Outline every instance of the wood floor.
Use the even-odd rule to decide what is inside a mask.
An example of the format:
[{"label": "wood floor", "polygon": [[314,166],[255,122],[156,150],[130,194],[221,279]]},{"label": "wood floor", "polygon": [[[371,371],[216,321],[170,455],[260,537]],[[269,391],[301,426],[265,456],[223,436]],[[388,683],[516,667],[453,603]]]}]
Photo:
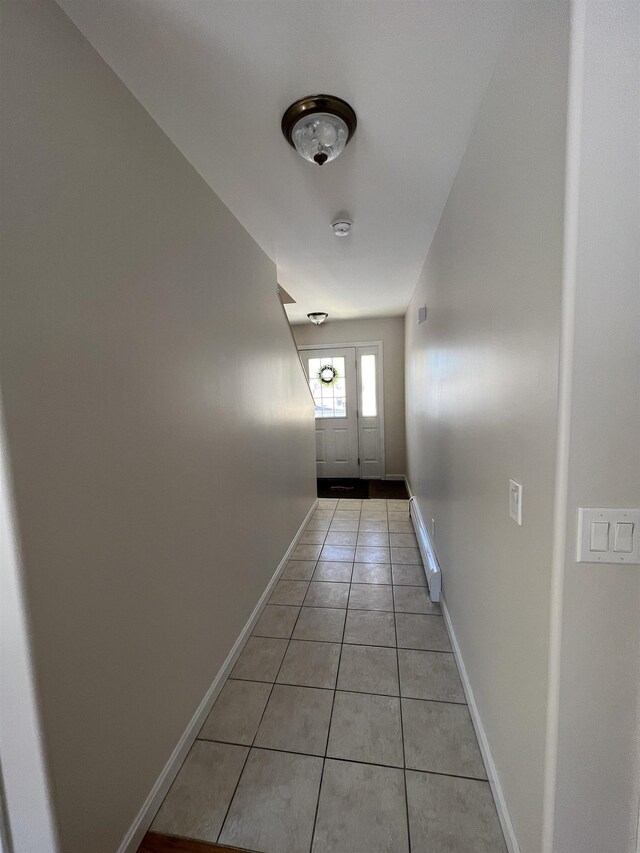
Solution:
[{"label": "wood floor", "polygon": [[138,849],[138,853],[215,853],[215,851],[228,851],[228,853],[241,853],[238,848],[233,848],[180,837],[165,835],[148,831]]}]

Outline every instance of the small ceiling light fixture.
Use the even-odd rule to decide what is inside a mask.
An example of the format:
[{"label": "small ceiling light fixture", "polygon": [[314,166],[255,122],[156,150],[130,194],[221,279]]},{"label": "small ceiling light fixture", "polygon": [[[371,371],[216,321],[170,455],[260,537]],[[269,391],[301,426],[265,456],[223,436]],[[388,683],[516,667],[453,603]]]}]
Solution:
[{"label": "small ceiling light fixture", "polygon": [[326,312],[312,312],[307,314],[308,319],[315,325],[319,325],[323,323],[327,319],[328,315]]},{"label": "small ceiling light fixture", "polygon": [[355,112],[347,102],[337,97],[329,95],[315,95],[301,98],[290,106],[283,115],[281,126],[285,138],[306,160],[322,165],[333,160],[340,155],[354,134],[357,124]]},{"label": "small ceiling light fixture", "polygon": [[333,232],[336,237],[345,237],[349,235],[353,224],[351,220],[342,218],[331,221],[330,226]]}]

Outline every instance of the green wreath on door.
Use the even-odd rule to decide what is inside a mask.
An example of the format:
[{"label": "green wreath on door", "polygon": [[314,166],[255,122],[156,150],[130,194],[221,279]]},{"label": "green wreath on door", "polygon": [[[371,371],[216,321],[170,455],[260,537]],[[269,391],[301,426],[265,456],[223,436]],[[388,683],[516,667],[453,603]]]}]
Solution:
[{"label": "green wreath on door", "polygon": [[317,378],[325,387],[329,387],[335,384],[336,381],[340,378],[338,370],[331,364],[327,363],[320,366],[317,374]]}]

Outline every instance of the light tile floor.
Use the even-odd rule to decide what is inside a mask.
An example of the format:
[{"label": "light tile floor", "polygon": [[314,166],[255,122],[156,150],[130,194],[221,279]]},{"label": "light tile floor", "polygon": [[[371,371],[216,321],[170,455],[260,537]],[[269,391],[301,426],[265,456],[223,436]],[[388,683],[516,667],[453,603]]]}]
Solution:
[{"label": "light tile floor", "polygon": [[152,830],[269,853],[499,853],[506,849],[440,608],[430,602],[406,500],[321,500],[154,821]]}]

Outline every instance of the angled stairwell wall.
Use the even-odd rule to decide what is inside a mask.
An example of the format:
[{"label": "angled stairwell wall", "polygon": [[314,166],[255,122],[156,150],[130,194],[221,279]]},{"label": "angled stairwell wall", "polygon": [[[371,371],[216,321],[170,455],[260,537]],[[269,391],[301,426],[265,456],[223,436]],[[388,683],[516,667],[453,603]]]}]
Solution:
[{"label": "angled stairwell wall", "polygon": [[2,305],[2,392],[34,666],[55,814],[63,852],[114,853],[249,616],[315,498],[313,408],[277,293],[275,267],[52,0],[3,3]]}]

